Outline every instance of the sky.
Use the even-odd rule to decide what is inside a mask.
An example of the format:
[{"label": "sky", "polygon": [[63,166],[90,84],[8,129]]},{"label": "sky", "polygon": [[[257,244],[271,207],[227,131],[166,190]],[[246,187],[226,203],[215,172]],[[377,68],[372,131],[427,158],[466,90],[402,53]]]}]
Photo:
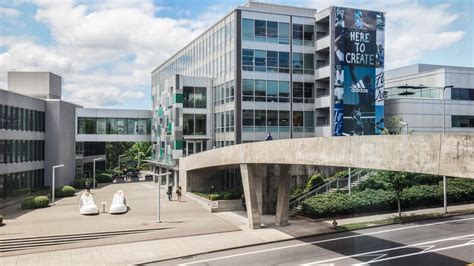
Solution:
[{"label": "sky", "polygon": [[[0,88],[7,89],[6,71],[49,71],[63,76],[63,99],[88,107],[132,109],[151,109],[151,71],[238,5],[243,5],[246,1],[226,0],[0,0]],[[266,2],[314,8],[321,10],[329,6],[355,7],[387,12],[385,34],[386,70],[418,63],[474,67],[474,5],[473,0],[265,0]]]}]

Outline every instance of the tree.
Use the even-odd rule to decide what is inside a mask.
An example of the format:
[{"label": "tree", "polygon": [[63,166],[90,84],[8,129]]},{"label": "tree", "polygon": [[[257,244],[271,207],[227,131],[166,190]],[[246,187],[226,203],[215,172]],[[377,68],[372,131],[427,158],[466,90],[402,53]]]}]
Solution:
[{"label": "tree", "polygon": [[[125,154],[133,145],[135,143],[129,142],[107,142],[106,145],[107,168],[110,169],[116,168],[118,165],[118,159],[119,155]],[[124,159],[123,157],[122,160]]]},{"label": "tree", "polygon": [[139,165],[141,161],[142,161],[150,157],[151,157],[152,147],[150,142],[136,142],[129,148],[125,154],[127,154],[129,158],[133,160],[138,162]]},{"label": "tree", "polygon": [[401,205],[400,201],[401,195],[404,189],[408,187],[410,184],[410,173],[401,172],[389,171],[381,171],[380,173],[384,178],[386,181],[386,185],[385,183],[386,188],[394,191],[396,196],[398,209],[398,214],[401,219]]},{"label": "tree", "polygon": [[398,135],[402,134],[402,130],[406,126],[400,123],[404,121],[403,120],[401,117],[397,116],[390,116],[388,120],[388,127],[397,135]]}]

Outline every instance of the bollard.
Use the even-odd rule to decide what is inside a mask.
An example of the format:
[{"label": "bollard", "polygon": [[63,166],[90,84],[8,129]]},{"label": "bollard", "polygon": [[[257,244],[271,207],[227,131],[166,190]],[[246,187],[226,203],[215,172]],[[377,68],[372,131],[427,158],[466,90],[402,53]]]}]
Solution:
[{"label": "bollard", "polygon": [[105,213],[106,211],[106,206],[107,202],[101,202],[102,206],[102,211],[103,209],[102,213]]}]

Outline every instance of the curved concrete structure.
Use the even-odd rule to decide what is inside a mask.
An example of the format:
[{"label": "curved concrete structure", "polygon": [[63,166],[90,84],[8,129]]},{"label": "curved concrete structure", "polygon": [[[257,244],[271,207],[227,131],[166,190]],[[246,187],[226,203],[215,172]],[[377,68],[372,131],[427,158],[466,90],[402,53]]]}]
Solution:
[{"label": "curved concrete structure", "polygon": [[242,181],[245,197],[250,228],[260,228],[261,222],[263,186],[265,175],[260,172],[265,164],[280,165],[279,175],[277,179],[278,192],[276,206],[276,225],[284,225],[288,223],[289,182],[288,165],[313,165],[347,167],[399,171],[467,178],[474,178],[474,135],[449,134],[445,135],[431,135],[364,136],[315,138],[291,139],[236,145],[204,152],[180,159],[180,182],[185,192],[191,189],[208,189],[200,184],[202,180],[209,180],[213,167],[240,166]]},{"label": "curved concrete structure", "polygon": [[474,135],[454,134],[436,135],[413,135],[379,136],[330,137],[322,138],[309,138],[266,141],[237,145],[211,150],[180,159],[180,174],[182,175],[189,171],[218,166],[249,164],[289,164],[333,166],[374,169],[400,171],[457,177],[474,178]]}]

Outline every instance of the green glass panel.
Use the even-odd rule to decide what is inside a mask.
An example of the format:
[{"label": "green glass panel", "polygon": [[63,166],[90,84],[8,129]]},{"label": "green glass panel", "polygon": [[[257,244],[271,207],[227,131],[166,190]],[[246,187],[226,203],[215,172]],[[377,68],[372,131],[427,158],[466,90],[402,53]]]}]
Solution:
[{"label": "green glass panel", "polygon": [[182,150],[184,146],[184,141],[180,140],[175,140],[174,143],[174,149],[177,150]]},{"label": "green glass panel", "polygon": [[183,103],[184,98],[183,94],[177,93],[179,94],[175,94],[174,97],[174,103]]}]

